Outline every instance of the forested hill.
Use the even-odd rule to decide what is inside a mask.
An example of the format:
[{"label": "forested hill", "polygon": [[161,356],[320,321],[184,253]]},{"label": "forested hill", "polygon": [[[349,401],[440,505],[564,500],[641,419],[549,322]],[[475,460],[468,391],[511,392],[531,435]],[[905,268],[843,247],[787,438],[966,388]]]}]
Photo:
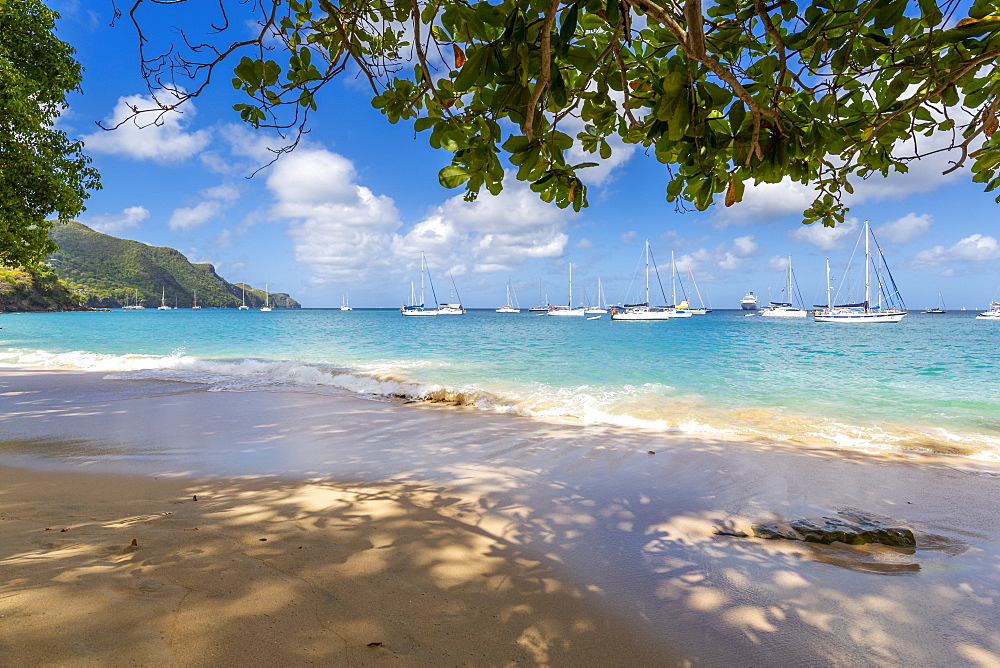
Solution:
[{"label": "forested hill", "polygon": [[[247,285],[230,283],[218,275],[211,264],[192,264],[177,250],[166,247],[156,247],[99,233],[77,222],[56,223],[50,235],[60,248],[46,260],[60,278],[85,297],[85,306],[113,308],[135,303],[137,290],[139,303],[149,307],[160,306],[162,293],[167,306],[191,307],[196,291],[198,305],[208,308],[235,308],[241,303],[243,287],[247,306],[257,308],[265,303],[265,291]],[[270,305],[276,308],[300,308],[300,304],[285,293],[270,293]]]}]

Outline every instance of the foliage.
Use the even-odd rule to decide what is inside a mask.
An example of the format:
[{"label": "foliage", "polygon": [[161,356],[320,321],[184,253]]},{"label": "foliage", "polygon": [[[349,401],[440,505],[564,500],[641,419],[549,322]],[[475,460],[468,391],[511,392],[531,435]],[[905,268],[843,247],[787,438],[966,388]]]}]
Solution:
[{"label": "foliage", "polygon": [[82,296],[74,291],[65,283],[59,280],[54,271],[43,264],[25,268],[14,269],[0,266],[0,312],[25,311],[54,311],[81,310]]},{"label": "foliage", "polygon": [[[543,200],[579,210],[586,202],[586,190],[577,173],[594,163],[569,164],[567,153],[573,145],[607,159],[613,153],[611,138],[641,146],[670,168],[666,199],[704,209],[720,198],[728,206],[741,200],[747,183],[777,183],[786,177],[815,187],[817,194],[803,221],[832,225],[844,218],[843,194],[852,192],[852,179],[906,171],[908,162],[941,150],[939,136],[958,154],[952,170],[972,160],[973,177],[991,191],[1000,187],[1000,138],[995,136],[1000,88],[1000,4],[995,0],[916,0],[734,0],[667,2],[658,0],[260,0],[250,3],[220,2],[210,35],[191,37],[199,26],[183,25],[183,42],[163,45],[162,56],[154,52],[149,27],[168,23],[188,0],[162,4],[136,0],[130,15],[141,37],[143,70],[152,89],[173,91],[157,114],[203,92],[218,67],[232,67],[232,85],[248,97],[233,108],[252,126],[304,130],[321,90],[342,73],[365,76],[373,90],[373,104],[393,123],[408,119],[436,147],[452,152],[451,162],[438,175],[444,187],[464,186],[469,200],[483,189],[499,193],[504,175],[503,156]],[[244,33],[250,13],[255,21],[252,35]],[[935,135],[935,143],[915,139]]]},{"label": "foliage", "polygon": [[0,0],[0,112],[0,262],[9,265],[32,265],[54,249],[48,235],[51,217],[71,218],[81,212],[88,190],[100,188],[98,175],[82,151],[82,143],[69,140],[63,132],[52,127],[64,107],[67,93],[78,89],[83,70],[73,57],[74,49],[54,36],[56,13],[48,9],[38,0]]},{"label": "foliage", "polygon": [[[191,307],[196,292],[199,307],[237,307],[245,295],[247,305],[253,307],[264,306],[265,291],[240,284],[233,284],[218,276],[212,264],[192,264],[177,250],[165,247],[156,247],[99,233],[77,222],[56,224],[51,233],[59,248],[48,260],[60,277],[85,295],[86,305],[93,307],[117,307],[136,302],[136,290],[139,303],[149,307],[159,306],[162,298],[170,306]],[[271,293],[269,302],[276,307],[299,308],[299,304],[286,293]]]}]

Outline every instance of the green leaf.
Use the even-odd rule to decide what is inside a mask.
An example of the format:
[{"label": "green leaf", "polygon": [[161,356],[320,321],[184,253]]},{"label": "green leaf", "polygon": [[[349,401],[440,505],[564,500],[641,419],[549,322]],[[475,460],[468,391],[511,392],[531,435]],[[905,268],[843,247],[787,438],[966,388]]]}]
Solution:
[{"label": "green leaf", "polygon": [[449,189],[457,187],[468,180],[470,175],[466,168],[460,165],[449,165],[439,171],[438,179],[442,186]]}]

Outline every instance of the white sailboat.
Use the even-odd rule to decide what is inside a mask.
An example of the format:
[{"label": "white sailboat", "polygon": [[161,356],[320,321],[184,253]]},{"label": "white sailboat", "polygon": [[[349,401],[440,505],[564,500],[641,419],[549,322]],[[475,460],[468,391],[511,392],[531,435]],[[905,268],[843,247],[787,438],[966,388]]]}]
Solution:
[{"label": "white sailboat", "polygon": [[161,294],[161,305],[156,310],[172,310],[171,307],[166,304],[165,299],[165,287],[163,287]]},{"label": "white sailboat", "polygon": [[698,307],[690,307],[685,310],[695,315],[702,314],[706,314],[712,311],[712,308],[707,307],[695,280],[690,265],[687,270],[688,279],[694,288],[696,294],[697,294],[700,306]]},{"label": "white sailboat", "polygon": [[[514,295],[513,302],[511,298],[512,294],[512,287],[510,278],[508,278],[508,282],[506,288],[506,300],[505,305],[495,310],[498,313],[520,313],[519,303],[517,304],[516,292]],[[515,307],[512,303],[516,305]]]},{"label": "white sailboat", "polygon": [[349,295],[345,292],[342,298],[342,304],[340,308],[341,311],[349,311],[353,310],[349,303]]},{"label": "white sailboat", "polygon": [[[410,304],[401,306],[400,313],[405,316],[437,316],[438,314],[436,294],[434,295],[435,305],[434,309],[425,308],[425,279],[428,275],[426,267],[425,255],[421,252],[421,280],[420,297],[419,304],[416,300],[414,290],[414,284],[411,280],[411,289]],[[431,283],[432,294],[434,294],[433,284]]]},{"label": "white sailboat", "polygon": [[991,302],[989,310],[983,312],[976,316],[976,319],[992,320],[996,320],[1000,321],[1000,302]]},{"label": "white sailboat", "polygon": [[239,304],[238,310],[249,310],[249,308],[245,302],[245,284],[241,284],[241,290],[242,302],[240,306]]},{"label": "white sailboat", "polygon": [[202,307],[198,305],[197,300],[197,295],[196,290],[197,289],[193,290],[193,299],[192,310],[200,310]]},{"label": "white sailboat", "polygon": [[597,299],[596,305],[585,309],[585,315],[600,315],[607,314],[608,312],[606,301],[603,291],[601,279],[599,276],[598,280]]},{"label": "white sailboat", "polygon": [[689,301],[685,298],[678,304],[676,291],[677,279],[675,256],[673,249],[671,252],[671,289],[672,295],[671,299],[672,303],[666,310],[669,317],[676,318],[687,318],[692,316],[689,306]]},{"label": "white sailboat", "polygon": [[145,306],[140,303],[139,298],[139,293],[138,289],[135,289],[135,296],[134,303],[126,303],[123,307],[123,309],[132,310],[136,310],[145,309]]},{"label": "white sailboat", "polygon": [[[869,222],[865,221],[863,233],[865,244],[865,275],[864,282],[865,290],[863,302],[836,305],[833,300],[830,273],[829,258],[826,262],[827,282],[827,304],[825,309],[814,314],[815,322],[832,323],[898,323],[907,315],[905,306],[885,263],[876,239],[877,256],[880,264],[872,272],[872,262],[871,241],[874,237],[870,230]],[[876,295],[877,303],[872,305],[871,282],[874,277],[877,287]],[[883,267],[886,273],[886,282],[883,281]]]},{"label": "white sailboat", "polygon": [[439,304],[438,311],[438,315],[465,315],[466,311],[461,302],[453,276],[449,272],[450,286],[449,299],[452,300],[458,298],[457,302],[453,301]]},{"label": "white sailboat", "polygon": [[529,308],[527,312],[541,313],[543,314],[548,312],[550,306],[548,302],[547,295],[543,298],[543,284],[541,280],[539,282],[539,303],[537,306]]},{"label": "white sailboat", "polygon": [[269,312],[273,310],[269,305],[269,288],[267,283],[265,283],[265,305],[259,309],[260,311]]},{"label": "white sailboat", "polygon": [[786,285],[784,290],[786,301],[777,302],[771,301],[767,307],[761,312],[761,316],[772,318],[804,318],[808,315],[808,311],[793,306],[794,285],[793,281],[792,260],[790,255],[788,261]]},{"label": "white sailboat", "polygon": [[647,239],[644,246],[645,260],[645,299],[643,303],[635,304],[627,304],[620,308],[615,307],[611,308],[611,320],[639,321],[664,321],[672,318],[667,309],[650,307],[649,287],[650,247]]},{"label": "white sailboat", "polygon": [[554,316],[577,316],[581,317],[585,315],[585,309],[581,307],[577,308],[573,308],[572,279],[572,262],[569,265],[569,301],[567,307],[550,307],[547,312],[547,315]]}]

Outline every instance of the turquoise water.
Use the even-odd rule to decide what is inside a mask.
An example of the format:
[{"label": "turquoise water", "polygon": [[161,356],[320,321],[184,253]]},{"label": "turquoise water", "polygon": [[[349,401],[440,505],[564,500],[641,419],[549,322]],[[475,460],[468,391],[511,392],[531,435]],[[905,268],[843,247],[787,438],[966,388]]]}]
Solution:
[{"label": "turquoise water", "polygon": [[782,439],[860,450],[933,451],[1000,461],[1000,387],[996,362],[1000,323],[974,319],[975,312],[928,315],[913,313],[901,323],[878,325],[821,325],[809,319],[785,321],[720,312],[663,322],[624,322],[473,311],[464,316],[405,318],[389,310],[275,310],[180,310],[0,315],[0,361],[1,365],[100,370],[119,378],[148,378],[207,383],[217,390],[348,392],[364,396],[447,402],[535,417],[718,437]]}]

